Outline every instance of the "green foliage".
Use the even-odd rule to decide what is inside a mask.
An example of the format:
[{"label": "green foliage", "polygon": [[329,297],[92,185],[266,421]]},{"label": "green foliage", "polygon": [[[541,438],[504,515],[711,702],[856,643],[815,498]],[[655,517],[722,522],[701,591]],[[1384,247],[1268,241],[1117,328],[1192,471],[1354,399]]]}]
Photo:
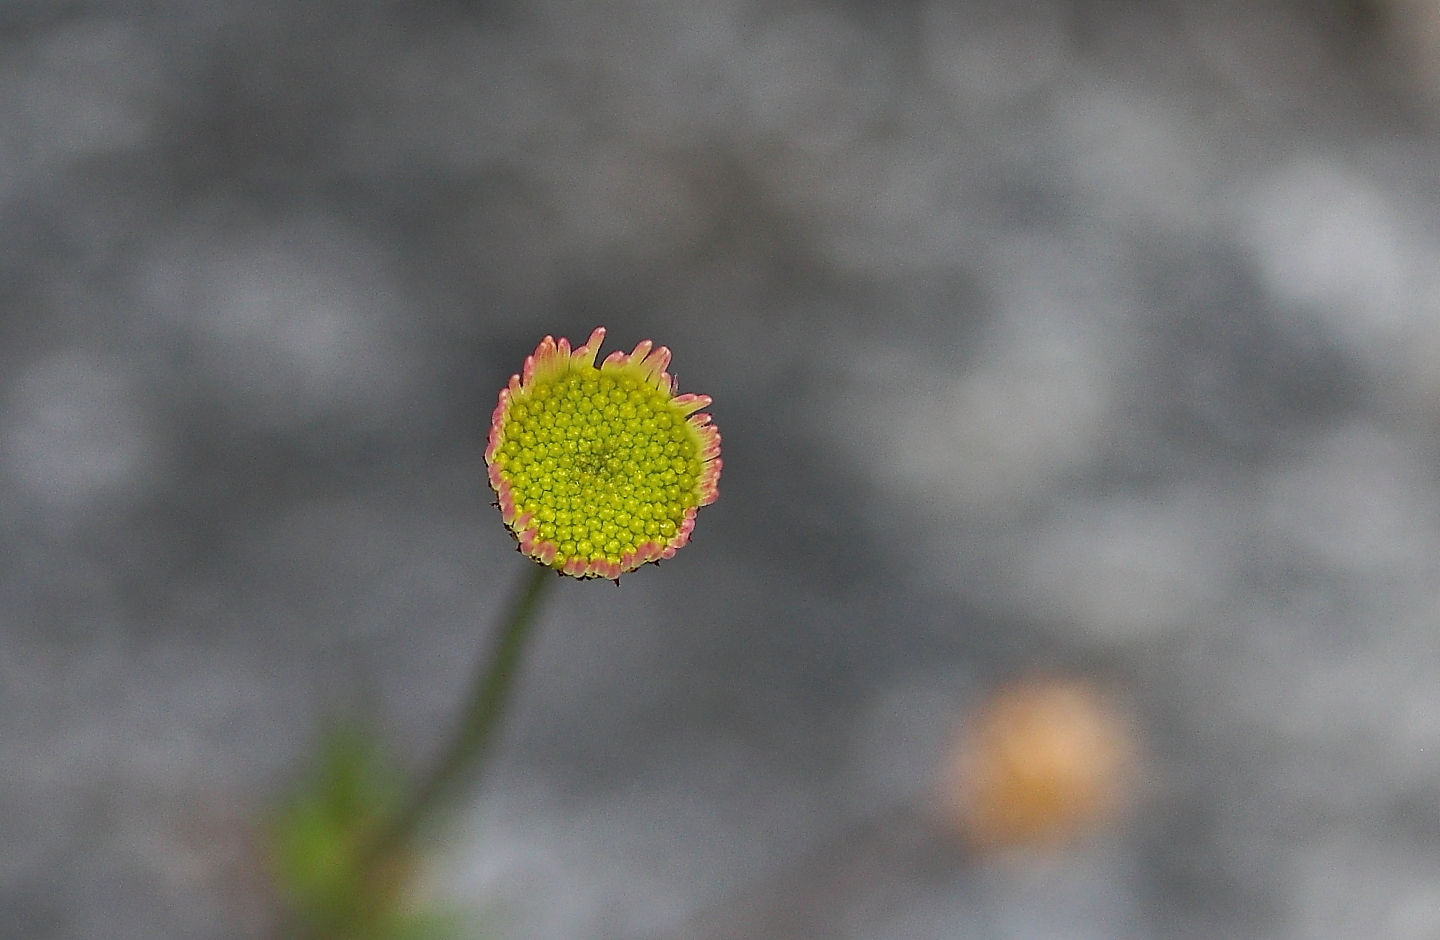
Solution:
[{"label": "green foliage", "polygon": [[332,730],[322,743],[319,760],[287,800],[270,826],[271,860],[276,883],[290,915],[290,936],[302,940],[452,940],[463,935],[460,917],[422,907],[414,895],[416,860],[411,849],[402,845],[378,855],[375,850],[377,836],[398,811],[405,792],[400,774],[386,761],[374,736],[351,727]]}]

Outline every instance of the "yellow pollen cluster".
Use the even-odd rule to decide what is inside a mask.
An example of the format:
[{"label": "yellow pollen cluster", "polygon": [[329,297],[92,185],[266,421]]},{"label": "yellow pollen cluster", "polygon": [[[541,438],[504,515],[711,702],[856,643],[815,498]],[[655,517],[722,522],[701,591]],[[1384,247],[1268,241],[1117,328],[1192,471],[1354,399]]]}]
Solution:
[{"label": "yellow pollen cluster", "polygon": [[578,559],[616,564],[646,543],[665,543],[675,536],[688,511],[698,505],[702,462],[699,436],[669,395],[633,374],[612,375],[590,365],[576,364],[560,374],[535,381],[511,397],[502,421],[503,433],[492,462],[510,488],[517,518],[528,517],[539,538],[556,546],[555,568]]}]

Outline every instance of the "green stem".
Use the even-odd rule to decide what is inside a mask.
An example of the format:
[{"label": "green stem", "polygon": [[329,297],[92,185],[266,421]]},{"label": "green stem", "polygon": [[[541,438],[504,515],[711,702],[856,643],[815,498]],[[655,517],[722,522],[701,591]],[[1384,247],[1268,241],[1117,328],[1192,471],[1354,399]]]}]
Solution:
[{"label": "green stem", "polygon": [[366,859],[366,868],[372,870],[392,853],[410,843],[427,819],[454,797],[459,786],[478,777],[496,733],[517,672],[517,668],[547,586],[557,578],[553,570],[540,564],[529,564],[527,573],[517,584],[487,660],[482,660],[472,685],[470,699],[455,734],[446,750],[403,808],[382,833]]}]

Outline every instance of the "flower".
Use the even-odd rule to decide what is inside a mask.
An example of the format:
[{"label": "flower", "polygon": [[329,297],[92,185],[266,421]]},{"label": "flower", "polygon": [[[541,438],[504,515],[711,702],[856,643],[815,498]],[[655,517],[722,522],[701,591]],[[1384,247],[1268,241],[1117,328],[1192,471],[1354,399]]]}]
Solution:
[{"label": "flower", "polygon": [[614,579],[649,562],[670,558],[689,541],[697,510],[718,498],[720,436],[708,414],[696,412],[712,403],[709,395],[675,394],[676,380],[666,371],[671,355],[668,349],[642,340],[629,355],[615,351],[598,366],[593,363],[606,333],[601,326],[573,353],[568,340],[546,336],[500,393],[485,454],[489,478],[504,519],[525,555],[573,577]]},{"label": "flower", "polygon": [[1061,845],[1116,819],[1130,795],[1137,764],[1137,743],[1128,717],[1095,685],[1079,680],[1033,677],[1003,686],[987,699],[957,741],[949,759],[942,794],[947,819],[980,847]]}]

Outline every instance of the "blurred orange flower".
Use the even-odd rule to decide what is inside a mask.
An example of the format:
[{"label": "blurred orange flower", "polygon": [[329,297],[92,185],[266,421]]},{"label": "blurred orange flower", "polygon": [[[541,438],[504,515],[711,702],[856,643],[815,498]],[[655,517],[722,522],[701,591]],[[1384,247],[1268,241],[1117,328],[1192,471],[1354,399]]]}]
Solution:
[{"label": "blurred orange flower", "polygon": [[944,818],[979,848],[1060,845],[1114,820],[1130,796],[1138,755],[1132,724],[1093,684],[1076,680],[1031,677],[1000,688],[985,700],[959,734],[946,765],[941,795]]}]

